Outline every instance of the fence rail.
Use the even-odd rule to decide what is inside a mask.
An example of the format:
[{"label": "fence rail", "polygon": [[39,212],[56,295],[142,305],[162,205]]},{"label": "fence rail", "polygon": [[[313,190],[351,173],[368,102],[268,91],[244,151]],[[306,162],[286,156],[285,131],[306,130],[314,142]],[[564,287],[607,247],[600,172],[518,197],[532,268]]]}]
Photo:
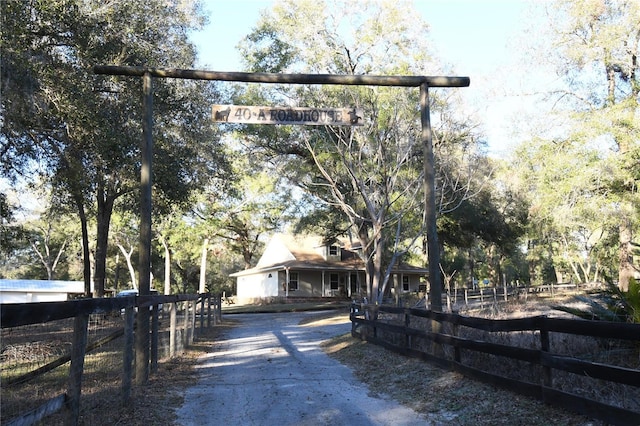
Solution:
[{"label": "fence rail", "polygon": [[[517,319],[499,320],[468,317],[453,313],[440,313],[423,309],[353,304],[351,309],[352,335],[406,355],[423,359],[483,381],[614,424],[627,425],[640,425],[640,401],[636,399],[638,410],[622,407],[571,392],[556,385],[560,378],[565,382],[567,373],[585,378],[604,381],[611,385],[629,386],[636,398],[640,397],[640,371],[637,364],[640,348],[640,324],[634,324],[552,318],[541,316]],[[553,352],[552,336],[581,336],[595,339],[592,344],[597,345],[615,339],[625,342],[630,359],[635,361],[635,367],[615,365],[576,358],[572,355]],[[495,365],[504,365],[505,359],[525,363],[537,369],[528,380],[497,374]],[[536,347],[525,347],[506,342],[497,342],[478,338],[477,332],[492,334],[501,333],[528,333],[529,342],[537,342]],[[484,362],[474,362],[480,353]]]},{"label": "fence rail", "polygon": [[530,286],[512,286],[508,285],[500,286],[479,286],[473,289],[467,288],[455,288],[447,290],[443,293],[443,304],[451,309],[452,305],[469,307],[471,306],[484,308],[486,304],[494,304],[516,299],[527,299],[529,294],[538,295],[548,295],[553,297],[559,294],[576,292],[590,287],[583,284],[567,283],[553,283],[544,285]]},{"label": "fence rail", "polygon": [[[178,354],[178,348],[187,346],[193,342],[197,320],[199,302],[200,329],[221,322],[221,296],[208,294],[184,294],[164,296],[138,296],[76,300],[64,302],[49,302],[0,305],[1,326],[3,333],[18,330],[22,327],[44,325],[62,320],[73,320],[71,348],[70,352],[26,373],[3,379],[3,391],[10,387],[31,381],[65,364],[70,363],[66,391],[45,401],[35,408],[31,407],[27,412],[7,414],[3,412],[2,425],[31,425],[64,408],[67,412],[66,424],[78,424],[80,412],[80,396],[86,356],[91,352],[115,340],[124,336],[123,342],[118,350],[122,352],[120,397],[123,404],[128,403],[131,395],[134,354],[134,334],[136,330],[134,318],[138,309],[150,309],[149,346],[149,371],[154,374],[158,368],[160,331],[159,326],[160,308],[169,315],[168,339],[165,352],[170,358]],[[90,317],[117,317],[122,325],[117,330],[88,343],[88,326]],[[177,320],[178,304],[183,305],[183,322],[180,328]]]}]

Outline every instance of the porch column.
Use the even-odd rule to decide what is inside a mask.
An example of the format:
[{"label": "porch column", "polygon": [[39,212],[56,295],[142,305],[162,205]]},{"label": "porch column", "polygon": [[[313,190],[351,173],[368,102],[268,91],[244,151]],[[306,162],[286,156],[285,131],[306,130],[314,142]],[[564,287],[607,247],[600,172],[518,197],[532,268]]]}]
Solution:
[{"label": "porch column", "polygon": [[322,284],[322,292],[321,297],[325,297],[325,272],[326,271],[322,270],[322,280],[321,278]]},{"label": "porch column", "polygon": [[285,269],[285,297],[288,297],[289,288],[290,282],[290,278],[289,269],[287,266]]}]

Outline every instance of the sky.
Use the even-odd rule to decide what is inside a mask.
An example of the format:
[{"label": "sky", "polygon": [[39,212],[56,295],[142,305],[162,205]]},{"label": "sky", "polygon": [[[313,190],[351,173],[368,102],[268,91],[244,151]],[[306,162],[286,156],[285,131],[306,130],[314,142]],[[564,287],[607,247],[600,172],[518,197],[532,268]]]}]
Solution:
[{"label": "sky", "polygon": [[[454,75],[471,77],[471,86],[459,90],[469,111],[477,115],[485,132],[491,155],[503,156],[515,142],[512,134],[513,116],[522,107],[523,98],[505,94],[505,81],[521,56],[518,41],[524,30],[534,18],[531,7],[537,0],[414,0],[415,7],[431,28],[429,37],[434,43],[434,49],[441,61],[451,66]],[[260,11],[273,5],[276,0],[202,0],[210,22],[204,31],[193,34],[192,38],[198,48],[199,60],[197,66],[201,69],[217,71],[242,71],[240,55],[236,48],[241,39],[251,31],[259,19]]]}]

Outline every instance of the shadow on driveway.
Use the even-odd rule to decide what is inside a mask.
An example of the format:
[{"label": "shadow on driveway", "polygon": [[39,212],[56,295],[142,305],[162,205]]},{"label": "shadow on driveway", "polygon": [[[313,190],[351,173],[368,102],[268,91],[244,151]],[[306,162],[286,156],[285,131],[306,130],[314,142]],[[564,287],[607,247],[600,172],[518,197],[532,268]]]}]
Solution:
[{"label": "shadow on driveway", "polygon": [[199,381],[185,391],[183,405],[177,412],[179,425],[405,425],[428,424],[427,420],[415,412],[391,400],[369,397],[367,387],[356,380],[349,369],[325,354],[320,347],[322,341],[350,332],[351,325],[346,316],[344,322],[308,323],[308,319],[319,313],[304,312],[300,313],[254,314],[233,315],[238,322],[216,345],[213,352],[204,357],[199,367]]}]

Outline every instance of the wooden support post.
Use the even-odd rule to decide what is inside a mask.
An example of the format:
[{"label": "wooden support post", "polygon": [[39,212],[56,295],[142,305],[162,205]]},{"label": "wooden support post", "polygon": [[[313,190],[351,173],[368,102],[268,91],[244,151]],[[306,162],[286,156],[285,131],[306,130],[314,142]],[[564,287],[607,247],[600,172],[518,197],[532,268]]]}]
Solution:
[{"label": "wooden support post", "polygon": [[356,307],[357,306],[353,301],[350,307],[350,311],[351,331],[351,336],[355,338],[356,325],[354,324],[356,324],[354,320],[355,319]]},{"label": "wooden support post", "polygon": [[213,326],[218,325],[218,319],[219,315],[218,313],[218,309],[221,309],[221,294],[217,294],[212,297],[213,301]]},{"label": "wooden support post", "polygon": [[201,299],[200,300],[200,334],[204,328],[205,310],[205,302],[206,296],[204,293],[200,295]]},{"label": "wooden support post", "polygon": [[125,406],[130,403],[132,383],[133,373],[134,349],[134,308],[132,307],[125,308],[124,325],[124,338],[123,361],[122,384],[122,402]]},{"label": "wooden support post", "polygon": [[377,338],[377,326],[376,326],[378,318],[379,313],[378,312],[378,306],[376,305],[371,305],[372,317],[371,315],[373,322],[373,328],[372,333],[374,338]]},{"label": "wooden support post", "polygon": [[155,304],[152,309],[152,315],[150,351],[150,373],[156,373],[158,369],[158,351],[159,329],[159,311],[158,309],[159,305]]},{"label": "wooden support post", "polygon": [[[461,351],[460,347],[456,344],[454,347],[454,361],[458,363],[461,363]],[[454,337],[458,337],[459,333],[459,326],[457,323],[453,323],[452,332]]]},{"label": "wooden support post", "polygon": [[79,421],[80,406],[81,388],[85,354],[88,336],[88,327],[89,315],[83,314],[75,317],[74,322],[74,330],[72,347],[68,389],[68,412],[67,425],[77,425]]},{"label": "wooden support post", "polygon": [[197,300],[195,300],[189,303],[193,305],[193,314],[191,318],[190,327],[190,331],[189,336],[188,345],[192,345],[193,344],[195,332],[196,322]]},{"label": "wooden support post", "polygon": [[411,349],[412,345],[411,336],[408,331],[410,327],[410,318],[411,316],[408,310],[405,310],[404,318],[405,334],[405,345],[406,349]]},{"label": "wooden support post", "polygon": [[211,305],[212,297],[211,293],[208,293],[207,296],[207,328],[210,328],[211,326],[212,312]]},{"label": "wooden support post", "polygon": [[176,353],[176,343],[177,335],[176,331],[177,319],[177,302],[173,302],[169,304],[170,316],[170,325],[169,348],[169,355],[172,359]]},{"label": "wooden support post", "polygon": [[[151,230],[152,208],[152,174],[153,140],[152,134],[153,122],[153,114],[152,110],[153,100],[152,78],[149,72],[143,74],[143,139],[140,144],[141,153],[140,204],[140,225],[138,274],[139,278],[139,295],[143,296],[150,295],[151,253]],[[149,333],[149,308],[138,309],[137,322],[136,345],[136,384],[144,384],[148,381],[149,371],[149,354],[150,350]]]},{"label": "wooden support post", "polygon": [[217,318],[214,323],[216,325],[220,324],[222,321],[222,298],[221,294],[217,294],[219,295],[216,295],[216,307],[215,314],[217,314]]},{"label": "wooden support post", "polygon": [[[544,352],[550,352],[550,338],[548,330],[547,331],[543,326],[540,330],[541,346],[541,350]],[[551,388],[553,384],[551,368],[547,366],[543,366],[543,386]]]},{"label": "wooden support post", "polygon": [[182,343],[183,347],[184,347],[188,346],[189,342],[188,334],[189,332],[189,301],[184,301],[183,304],[184,309],[183,328],[183,334]]},{"label": "wooden support post", "polygon": [[423,144],[424,206],[423,224],[426,230],[428,264],[430,288],[430,309],[437,312],[442,312],[442,282],[440,272],[440,248],[438,244],[436,220],[435,179],[435,166],[430,116],[429,93],[428,95],[429,84],[425,82],[420,85],[421,134],[422,144]]}]

